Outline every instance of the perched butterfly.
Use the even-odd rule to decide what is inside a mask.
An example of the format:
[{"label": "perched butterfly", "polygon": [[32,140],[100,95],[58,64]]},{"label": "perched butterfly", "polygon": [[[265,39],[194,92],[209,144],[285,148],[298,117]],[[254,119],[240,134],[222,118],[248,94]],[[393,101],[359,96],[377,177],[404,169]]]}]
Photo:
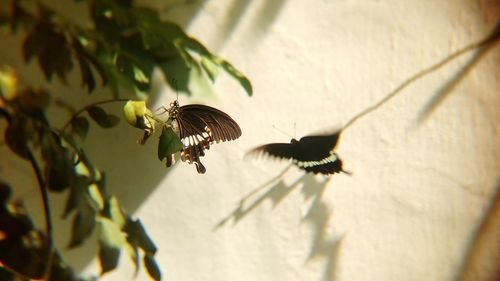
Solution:
[{"label": "perched butterfly", "polygon": [[[186,161],[190,164],[195,164],[198,173],[203,174],[206,170],[199,158],[205,155],[204,150],[208,150],[211,144],[217,143],[223,141],[227,141],[234,140],[240,137],[242,133],[240,128],[236,122],[227,114],[215,108],[198,104],[192,104],[183,106],[179,106],[178,101],[174,101],[168,111],[169,117],[169,121],[174,129],[178,134],[183,145],[181,152],[181,160]],[[167,168],[173,164],[173,154],[167,160]]]},{"label": "perched butterfly", "polygon": [[341,173],[339,172],[350,173],[343,170],[342,165],[342,161],[334,151],[333,151],[338,141],[341,131],[339,131],[329,135],[306,136],[298,140],[292,139],[290,143],[274,143],[263,145],[252,150],[251,153],[264,153],[277,158],[288,159],[292,159],[293,163],[300,168],[308,172],[319,173],[327,175],[328,174]]}]

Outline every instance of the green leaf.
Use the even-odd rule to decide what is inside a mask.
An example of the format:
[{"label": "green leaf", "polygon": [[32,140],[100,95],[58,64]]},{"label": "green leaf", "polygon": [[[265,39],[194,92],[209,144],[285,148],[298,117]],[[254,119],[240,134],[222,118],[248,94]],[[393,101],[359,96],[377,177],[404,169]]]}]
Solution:
[{"label": "green leaf", "polygon": [[[73,67],[71,53],[65,34],[59,31],[53,23],[42,17],[37,23],[25,40],[23,44],[23,56],[28,63],[35,53],[40,66],[47,80],[50,81],[54,73],[64,82],[67,75]],[[49,17],[48,13],[46,16]]]},{"label": "green leaf", "polygon": [[155,260],[153,255],[147,254],[144,257],[144,264],[149,274],[154,280],[159,281],[161,280],[161,272]]},{"label": "green leaf", "polygon": [[101,228],[99,239],[99,259],[101,267],[101,275],[116,268],[118,264],[120,256],[120,251],[126,240],[125,235],[115,223],[108,218],[102,217],[99,221]]},{"label": "green leaf", "polygon": [[223,61],[222,60],[221,65],[224,69],[229,75],[233,76],[233,78],[237,79],[240,84],[245,90],[250,97],[253,93],[253,89],[250,80],[228,62],[227,61]]},{"label": "green leaf", "polygon": [[86,239],[90,237],[95,226],[95,220],[96,212],[94,208],[86,201],[90,199],[81,200],[77,210],[77,213],[73,221],[71,237],[70,242],[68,247],[73,248],[82,244]]},{"label": "green leaf", "polygon": [[213,71],[208,68],[204,64],[203,59],[207,60],[216,65],[220,66],[231,76],[236,79],[245,90],[249,96],[252,96],[253,92],[252,86],[250,80],[233,66],[228,62],[211,54],[209,50],[202,44],[194,38],[188,38],[182,41],[182,46],[198,54],[203,58],[201,63],[210,78],[213,76]]},{"label": "green leaf", "polygon": [[126,219],[122,210],[120,206],[119,205],[118,201],[115,196],[111,196],[108,201],[106,205],[107,205],[107,210],[108,218],[112,220],[120,229],[124,228],[126,221]]},{"label": "green leaf", "polygon": [[100,210],[104,209],[105,205],[104,201],[103,194],[101,194],[99,188],[97,184],[93,183],[88,186],[88,193],[90,197],[91,198],[92,198],[94,204],[97,209]]},{"label": "green leaf", "polygon": [[179,92],[183,92],[189,94],[190,94],[189,86],[190,68],[187,67],[184,62],[179,56],[166,62],[164,62],[158,65],[164,74],[170,86],[174,89]]},{"label": "green leaf", "polygon": [[105,128],[111,128],[117,125],[118,124],[120,119],[116,116],[115,115],[107,114],[101,107],[95,106],[91,106],[87,111],[89,115],[100,127]]},{"label": "green leaf", "polygon": [[74,118],[71,123],[72,128],[73,130],[80,139],[83,140],[85,139],[88,133],[89,129],[89,122],[86,117],[80,116],[75,118]]},{"label": "green leaf", "polygon": [[135,270],[134,275],[137,275],[139,268],[139,251],[137,245],[133,244],[128,241],[124,246],[128,254],[134,265]]},{"label": "green leaf", "polygon": [[216,63],[210,59],[206,58],[207,57],[202,57],[201,62],[201,64],[203,68],[208,75],[212,82],[214,82],[217,76],[218,72],[218,67]]},{"label": "green leaf", "polygon": [[152,254],[156,253],[157,249],[154,243],[148,235],[141,222],[137,220],[128,219],[125,226],[124,231],[128,234],[127,238],[130,243],[138,246],[142,249],[147,253]]},{"label": "green leaf", "polygon": [[66,202],[64,211],[62,217],[67,218],[70,213],[78,208],[79,204],[83,204],[82,200],[86,200],[85,195],[85,190],[88,186],[90,181],[86,176],[78,175],[73,180],[69,190],[69,194]]},{"label": "green leaf", "polygon": [[158,151],[158,158],[159,158],[161,162],[164,158],[181,150],[183,146],[179,136],[177,136],[171,127],[164,126],[159,140]]}]

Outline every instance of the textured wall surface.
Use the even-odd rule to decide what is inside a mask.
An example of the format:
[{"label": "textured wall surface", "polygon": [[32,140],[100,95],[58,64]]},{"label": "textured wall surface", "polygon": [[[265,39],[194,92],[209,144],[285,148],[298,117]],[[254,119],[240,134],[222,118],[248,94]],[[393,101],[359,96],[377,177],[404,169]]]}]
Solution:
[{"label": "textured wall surface", "polygon": [[[407,86],[395,97],[345,130],[338,146],[338,152],[351,176],[342,174],[331,177],[305,175],[294,167],[278,178],[288,164],[274,160],[245,158],[245,153],[255,146],[270,142],[288,142],[291,138],[341,127],[357,114],[380,101],[410,77],[439,62],[458,50],[487,36],[500,19],[499,1],[375,0],[254,0],[191,1],[178,5],[162,4],[163,15],[184,26],[189,34],[232,63],[251,78],[255,95],[249,99],[235,81],[222,75],[213,88],[213,95],[201,93],[191,98],[181,95],[179,103],[203,102],[226,111],[240,124],[244,135],[237,141],[214,145],[202,160],[207,168],[206,175],[197,175],[194,167],[183,162],[168,170],[157,161],[154,141],[141,148],[135,144],[138,134],[125,125],[111,131],[96,130],[89,138],[87,148],[96,165],[108,171],[108,186],[134,214],[142,220],[159,249],[157,256],[165,280],[185,281],[304,280],[344,281],[383,280],[493,280],[500,258],[500,209],[498,196],[500,180],[500,52],[499,43],[481,52],[468,52]],[[91,254],[76,250],[65,254],[87,272],[96,272],[98,267]],[[123,256],[120,269],[106,276],[103,280],[130,280],[134,274],[130,261]],[[30,183],[23,176],[30,168],[2,156],[1,165],[15,168],[7,177]],[[164,90],[150,102],[154,105],[167,104],[176,98],[172,90]],[[37,195],[27,191],[18,193],[35,203]],[[444,97],[434,108],[428,105],[440,95]],[[17,62],[3,52],[2,61]],[[148,280],[141,270],[137,280]],[[239,205],[243,197],[257,189],[254,193]],[[161,1],[143,1],[155,6]],[[63,229],[69,222],[59,222]],[[67,237],[66,233],[59,231],[60,237]]]}]

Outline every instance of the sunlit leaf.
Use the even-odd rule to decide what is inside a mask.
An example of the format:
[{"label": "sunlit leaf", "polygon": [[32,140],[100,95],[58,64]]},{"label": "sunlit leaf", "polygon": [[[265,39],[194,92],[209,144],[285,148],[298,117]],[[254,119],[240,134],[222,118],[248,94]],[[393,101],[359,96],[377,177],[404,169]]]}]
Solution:
[{"label": "sunlit leaf", "polygon": [[0,96],[5,99],[7,100],[11,100],[15,98],[17,94],[18,81],[16,73],[12,68],[4,66],[3,65],[0,69]]},{"label": "sunlit leaf", "polygon": [[121,230],[125,225],[126,219],[120,207],[117,199],[113,196],[111,196],[107,201],[105,213],[106,213],[109,219],[111,219]]},{"label": "sunlit leaf", "polygon": [[144,257],[144,263],[147,270],[149,274],[154,280],[159,281],[161,280],[161,273],[160,269],[157,264],[155,260],[153,255],[147,254]]},{"label": "sunlit leaf", "polygon": [[125,244],[126,240],[125,235],[120,229],[117,224],[110,220],[106,218],[102,217],[99,221],[101,228],[99,239],[99,258],[101,269],[102,274],[112,270],[116,267],[119,261],[121,247]]},{"label": "sunlit leaf", "polygon": [[171,127],[169,127],[165,126],[162,131],[162,133],[159,140],[158,151],[158,157],[160,161],[162,160],[169,155],[173,154],[181,150],[183,146],[179,136],[177,136]]},{"label": "sunlit leaf", "polygon": [[146,106],[145,101],[135,101],[129,100],[123,108],[123,114],[127,122],[131,125],[138,128],[143,129],[147,128],[146,123],[145,125],[144,118],[146,114],[152,116],[151,112]]},{"label": "sunlit leaf", "polygon": [[103,195],[101,194],[97,184],[92,184],[88,186],[88,193],[96,205],[99,211],[103,209],[105,204],[104,201]]},{"label": "sunlit leaf", "polygon": [[135,270],[134,271],[134,275],[137,275],[139,268],[139,254],[138,247],[134,244],[130,243],[127,239],[128,244],[127,242],[124,246],[128,255],[132,261],[134,265]]}]

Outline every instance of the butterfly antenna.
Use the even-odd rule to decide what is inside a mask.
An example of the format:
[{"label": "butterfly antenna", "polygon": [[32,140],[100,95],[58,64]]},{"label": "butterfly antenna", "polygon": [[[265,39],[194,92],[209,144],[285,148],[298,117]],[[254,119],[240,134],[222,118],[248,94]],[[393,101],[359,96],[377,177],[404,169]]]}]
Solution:
[{"label": "butterfly antenna", "polygon": [[294,137],[289,135],[289,134],[281,130],[274,125],[273,124],[273,128],[284,135],[285,135],[290,138],[293,139]]},{"label": "butterfly antenna", "polygon": [[176,93],[176,98],[177,102],[178,100],[179,95],[177,81],[178,83],[177,79],[173,78],[172,79],[172,84],[174,89]]}]

